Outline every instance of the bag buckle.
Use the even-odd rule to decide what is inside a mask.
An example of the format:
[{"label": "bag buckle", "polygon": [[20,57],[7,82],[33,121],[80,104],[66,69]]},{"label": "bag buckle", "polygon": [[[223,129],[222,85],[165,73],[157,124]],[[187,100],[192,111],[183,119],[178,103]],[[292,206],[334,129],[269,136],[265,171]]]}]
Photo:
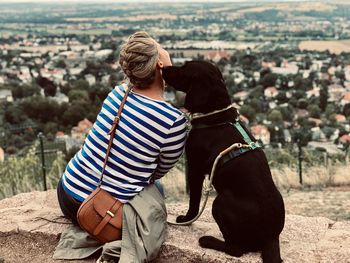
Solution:
[{"label": "bag buckle", "polygon": [[116,216],[112,213],[112,212],[108,210],[106,213],[112,217]]}]

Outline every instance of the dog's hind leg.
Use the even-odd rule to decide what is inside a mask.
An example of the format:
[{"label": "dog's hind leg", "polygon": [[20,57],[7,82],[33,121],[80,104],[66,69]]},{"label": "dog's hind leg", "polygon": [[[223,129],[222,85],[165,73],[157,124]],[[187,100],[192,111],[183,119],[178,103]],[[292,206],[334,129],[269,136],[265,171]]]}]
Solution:
[{"label": "dog's hind leg", "polygon": [[223,241],[211,236],[204,236],[199,239],[199,243],[201,247],[213,249],[224,252],[235,257],[239,257],[243,255],[243,250],[239,247],[230,242],[232,238],[232,231],[230,231],[230,227],[236,223],[236,219],[231,216],[230,225],[227,224],[227,218],[225,218],[225,213],[223,205],[224,198],[221,196],[217,196],[213,203],[212,212],[215,219],[224,237],[225,241]]},{"label": "dog's hind leg", "polygon": [[280,263],[284,261],[281,258],[280,253],[279,238],[277,237],[275,238],[274,238],[265,242],[262,248],[262,253],[263,263]]}]

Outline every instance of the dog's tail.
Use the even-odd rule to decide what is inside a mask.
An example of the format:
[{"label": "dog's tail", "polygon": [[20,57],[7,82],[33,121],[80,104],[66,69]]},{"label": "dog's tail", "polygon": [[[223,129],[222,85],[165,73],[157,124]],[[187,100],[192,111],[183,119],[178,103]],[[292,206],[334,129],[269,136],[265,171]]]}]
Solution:
[{"label": "dog's tail", "polygon": [[266,242],[262,248],[262,255],[263,263],[280,263],[284,261],[281,258],[280,253],[279,238],[277,237],[266,241]]}]

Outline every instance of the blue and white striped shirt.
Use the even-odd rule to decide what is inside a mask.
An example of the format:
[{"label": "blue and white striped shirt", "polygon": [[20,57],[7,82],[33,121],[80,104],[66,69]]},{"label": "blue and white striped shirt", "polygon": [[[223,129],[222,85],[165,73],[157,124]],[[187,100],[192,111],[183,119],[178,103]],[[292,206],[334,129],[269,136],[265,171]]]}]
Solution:
[{"label": "blue and white striped shirt", "polygon": [[[152,177],[158,179],[165,175],[177,162],[183,151],[186,135],[186,120],[184,115],[177,109],[165,102],[152,99],[136,93],[130,92],[124,107],[116,133],[106,167],[101,187],[123,203],[127,202],[149,184]],[[89,133],[81,150],[78,151],[68,164],[62,178],[65,191],[79,201],[84,201],[91,192],[97,187],[109,141],[108,134],[126,89],[126,85],[120,85],[111,91],[105,100],[94,124]]]}]

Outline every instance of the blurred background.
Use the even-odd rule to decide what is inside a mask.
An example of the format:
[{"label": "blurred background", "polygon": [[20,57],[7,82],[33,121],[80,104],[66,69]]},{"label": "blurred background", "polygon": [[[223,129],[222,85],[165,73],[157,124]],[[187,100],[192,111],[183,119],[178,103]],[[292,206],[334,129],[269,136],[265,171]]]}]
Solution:
[{"label": "blurred background", "polygon": [[[286,202],[287,212],[312,216],[320,215],[335,219],[350,219],[350,175],[349,156],[350,134],[350,7],[349,1],[212,1],[61,1],[0,1],[0,199],[24,192],[54,188],[68,161],[81,146],[98,113],[104,98],[124,77],[117,62],[119,46],[130,34],[141,30],[146,31],[168,50],[175,65],[192,60],[208,60],[218,65],[223,73],[232,101],[239,110],[246,124],[258,140],[263,144],[272,170],[274,181],[282,192]],[[186,200],[185,161],[183,157],[175,168],[163,180],[169,202]],[[165,95],[167,101],[177,106],[181,106],[181,96],[169,87]]]}]

